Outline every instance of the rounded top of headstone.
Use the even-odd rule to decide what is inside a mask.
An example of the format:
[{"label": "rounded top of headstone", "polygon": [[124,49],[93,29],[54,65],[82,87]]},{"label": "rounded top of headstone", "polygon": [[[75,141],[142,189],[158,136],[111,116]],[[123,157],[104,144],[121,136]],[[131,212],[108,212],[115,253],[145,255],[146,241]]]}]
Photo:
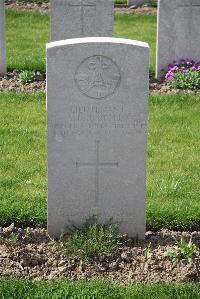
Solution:
[{"label": "rounded top of headstone", "polygon": [[123,44],[130,45],[138,47],[146,48],[150,48],[149,47],[148,43],[134,40],[120,38],[104,37],[86,37],[84,38],[76,38],[64,40],[57,41],[49,43],[47,43],[46,47],[47,49],[51,48],[64,46],[67,45],[90,43],[104,43]]}]

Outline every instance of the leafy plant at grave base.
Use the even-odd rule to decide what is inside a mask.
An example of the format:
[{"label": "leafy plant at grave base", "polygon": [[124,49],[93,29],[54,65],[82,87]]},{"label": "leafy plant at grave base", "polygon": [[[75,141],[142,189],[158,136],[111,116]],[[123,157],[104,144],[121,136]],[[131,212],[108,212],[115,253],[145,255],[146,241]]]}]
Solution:
[{"label": "leafy plant at grave base", "polygon": [[0,237],[0,241],[1,241],[10,249],[11,249],[16,246],[17,241],[18,239],[18,235],[14,233],[11,233],[9,237],[9,238]]},{"label": "leafy plant at grave base", "polygon": [[169,83],[172,88],[183,89],[189,89],[193,90],[200,89],[200,61],[196,61],[189,59],[181,59],[178,61],[174,61],[173,64],[169,65],[168,68],[167,72],[165,76],[165,80]]},{"label": "leafy plant at grave base", "polygon": [[95,216],[86,221],[82,228],[78,228],[69,235],[67,236],[62,235],[60,240],[66,254],[71,255],[75,254],[80,256],[86,259],[90,259],[93,257],[97,257],[105,253],[114,252],[127,241],[126,237],[121,235],[118,230],[117,225],[111,224],[100,224]]},{"label": "leafy plant at grave base", "polygon": [[29,71],[25,70],[27,71],[23,71],[19,74],[18,79],[18,80],[24,84],[34,82],[35,80],[35,71]]},{"label": "leafy plant at grave base", "polygon": [[151,248],[152,243],[151,242],[148,244],[149,245],[145,247],[144,252],[145,259],[148,260],[151,254],[152,249]]},{"label": "leafy plant at grave base", "polygon": [[157,6],[157,0],[150,0],[148,4],[149,7],[153,7],[156,8]]},{"label": "leafy plant at grave base", "polygon": [[180,240],[176,242],[177,247],[175,251],[171,252],[164,253],[166,254],[164,255],[172,258],[176,260],[181,260],[185,259],[189,262],[187,263],[192,263],[193,258],[196,250],[196,245],[192,242],[191,238],[188,244],[183,235]]}]

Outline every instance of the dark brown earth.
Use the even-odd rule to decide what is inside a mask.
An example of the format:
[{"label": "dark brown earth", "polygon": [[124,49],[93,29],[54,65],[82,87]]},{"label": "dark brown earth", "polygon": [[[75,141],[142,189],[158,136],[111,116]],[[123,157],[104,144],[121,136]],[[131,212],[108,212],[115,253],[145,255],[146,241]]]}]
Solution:
[{"label": "dark brown earth", "polygon": [[[48,13],[50,8],[50,4],[48,3],[38,3],[29,3],[21,1],[14,1],[16,2],[10,1],[6,1],[6,8],[18,10],[27,11],[37,11],[43,13]],[[117,5],[115,8],[115,12],[121,14],[121,13],[130,14],[141,14],[154,15],[157,13],[157,9],[155,8],[149,7],[144,5],[143,7],[139,7],[133,6],[129,7],[125,5]]]},{"label": "dark brown earth", "polygon": [[[129,245],[119,249],[117,253],[107,254],[99,258],[94,258],[91,262],[85,261],[78,256],[69,257],[64,254],[62,243],[50,239],[45,229],[39,228],[32,229],[32,228],[23,229],[15,227],[13,223],[10,227],[0,227],[0,277],[28,277],[36,279],[41,279],[50,280],[58,278],[66,278],[70,280],[90,280],[98,278],[106,278],[118,283],[129,284],[136,282],[179,282],[200,282],[200,232],[183,233],[188,242],[191,237],[197,248],[191,265],[186,260],[174,261],[171,258],[164,256],[164,253],[175,249],[175,238],[180,239],[182,233],[165,230],[156,233],[150,232],[146,232],[146,240],[138,242],[131,240]],[[150,250],[146,251],[148,246],[150,246]]]},{"label": "dark brown earth", "polygon": [[1,77],[0,78],[0,92],[45,92],[46,86],[45,77],[46,76],[39,73],[36,74],[36,79],[34,82],[25,84],[19,81],[18,77],[19,73],[19,72],[15,70],[12,72],[8,72],[5,76]]},{"label": "dark brown earth", "polygon": [[26,11],[35,11],[43,13],[48,13],[50,8],[50,4],[48,3],[29,3],[21,1],[15,1],[17,2],[10,1],[6,1],[5,4],[6,4],[6,8],[17,10]]},{"label": "dark brown earth", "polygon": [[176,94],[178,93],[187,94],[195,95],[199,96],[200,94],[200,90],[192,90],[188,89],[186,90],[176,89],[172,89],[172,88],[166,81],[162,81],[158,80],[153,77],[150,77],[149,86],[151,95],[152,94]]},{"label": "dark brown earth", "polygon": [[146,15],[156,15],[157,13],[157,8],[147,7],[149,6],[145,5],[141,7],[132,6],[130,7],[127,6],[127,7],[118,6],[120,7],[115,7],[115,13],[120,14],[129,14]]}]

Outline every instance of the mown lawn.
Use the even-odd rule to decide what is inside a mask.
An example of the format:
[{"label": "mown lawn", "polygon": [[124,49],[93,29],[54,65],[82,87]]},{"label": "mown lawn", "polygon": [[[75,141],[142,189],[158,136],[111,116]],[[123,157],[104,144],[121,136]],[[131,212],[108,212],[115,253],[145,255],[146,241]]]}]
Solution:
[{"label": "mown lawn", "polygon": [[7,62],[9,70],[17,69],[22,70],[26,69],[29,70],[37,70],[43,72],[45,71],[45,45],[50,39],[50,29],[49,16],[44,13],[44,14],[28,12],[23,12],[10,10],[6,10],[6,27],[7,49]]},{"label": "mown lawn", "polygon": [[[200,194],[199,183],[200,179],[199,164],[200,141],[199,134],[200,120],[199,116],[200,106],[200,97],[179,95],[164,95],[160,96],[151,96],[149,102],[148,162],[147,183],[147,198],[148,202],[147,213],[147,219],[149,227],[156,229],[163,227],[171,229],[186,228],[200,229],[200,215],[199,202]],[[0,124],[0,197],[1,201],[0,208],[0,220],[1,226],[13,222],[20,225],[46,225],[47,174],[46,165],[47,152],[46,147],[46,127],[45,94],[28,94],[0,93],[0,109],[1,113]]]},{"label": "mown lawn", "polygon": [[115,4],[127,4],[127,0],[115,0]]},{"label": "mown lawn", "polygon": [[2,225],[11,222],[26,224],[32,224],[45,225],[46,209],[46,188],[47,184],[46,157],[47,156],[46,149],[45,114],[45,95],[41,94],[36,96],[23,93],[17,95],[10,93],[4,94],[0,93],[0,109],[1,113],[0,124],[0,210],[0,224]]},{"label": "mown lawn", "polygon": [[[6,26],[7,30],[7,47],[8,67],[10,70],[15,69],[37,70],[43,72],[45,71],[45,45],[50,39],[50,27],[49,16],[43,12],[43,14],[34,12],[18,12],[10,10],[7,10],[6,16],[7,24]],[[144,41],[149,43],[151,48],[151,62],[150,67],[151,73],[155,71],[155,56],[156,34],[156,16],[117,15],[115,18],[115,36],[120,37],[134,39]]]},{"label": "mown lawn", "polygon": [[75,283],[70,283],[62,281],[54,282],[35,282],[21,279],[15,280],[6,279],[0,281],[0,298],[5,299],[9,298],[12,299],[23,299],[30,298],[51,299],[49,298],[64,299],[110,299],[200,299],[200,285],[181,284],[179,285],[171,284],[164,284],[146,285],[140,284],[130,287],[126,287],[114,285],[108,282]]}]

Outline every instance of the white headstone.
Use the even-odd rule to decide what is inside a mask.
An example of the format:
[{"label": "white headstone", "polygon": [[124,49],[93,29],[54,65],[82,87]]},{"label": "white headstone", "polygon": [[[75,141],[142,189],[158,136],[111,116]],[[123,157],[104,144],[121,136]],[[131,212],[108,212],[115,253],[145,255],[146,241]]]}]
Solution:
[{"label": "white headstone", "polygon": [[104,222],[111,220],[119,225],[121,232],[130,234],[128,236],[143,238],[145,233],[146,163],[147,115],[149,48],[146,43],[122,39],[98,37],[74,39],[51,43],[47,45],[47,99],[48,121],[48,231],[51,236],[58,236],[61,232],[82,224],[87,219],[95,215]]},{"label": "white headstone", "polygon": [[112,36],[113,32],[114,14],[114,5],[113,0],[51,0],[51,40],[54,41],[62,40],[70,38],[84,37],[95,36]]},{"label": "white headstone", "polygon": [[4,0],[0,0],[0,73],[1,75],[5,73],[6,73],[6,50],[5,33],[5,13]]},{"label": "white headstone", "polygon": [[200,60],[200,0],[159,0],[158,17],[158,27],[157,50],[157,69],[156,74],[157,78],[162,78],[166,71],[167,66],[175,60],[188,58],[198,60]]}]

